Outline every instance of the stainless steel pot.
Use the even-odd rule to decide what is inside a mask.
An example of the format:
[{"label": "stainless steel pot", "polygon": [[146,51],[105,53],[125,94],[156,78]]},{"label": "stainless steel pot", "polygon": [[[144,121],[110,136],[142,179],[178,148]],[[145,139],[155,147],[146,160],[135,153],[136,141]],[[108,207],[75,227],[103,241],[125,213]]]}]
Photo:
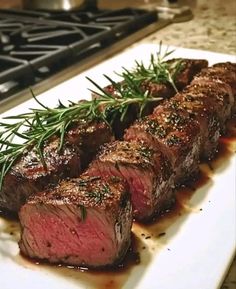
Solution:
[{"label": "stainless steel pot", "polygon": [[29,9],[51,10],[58,10],[56,11],[65,10],[65,11],[79,9],[91,8],[95,8],[97,4],[97,0],[22,0],[23,4],[23,7]]}]

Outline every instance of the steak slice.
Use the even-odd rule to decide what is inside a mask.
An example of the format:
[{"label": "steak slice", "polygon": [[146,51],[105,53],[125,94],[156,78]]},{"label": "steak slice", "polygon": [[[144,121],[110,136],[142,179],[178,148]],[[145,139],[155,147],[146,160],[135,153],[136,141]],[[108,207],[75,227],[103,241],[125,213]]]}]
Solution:
[{"label": "steak slice", "polygon": [[[225,119],[230,118],[231,115],[236,112],[236,95],[234,95],[232,87],[227,83],[219,79],[212,79],[211,77],[207,77],[199,75],[196,79],[193,80],[190,86],[193,87],[194,85],[203,92],[204,88],[207,92],[209,97],[211,97],[217,101],[218,103],[219,101],[224,102],[223,114],[224,113],[226,113]],[[222,121],[221,127],[224,127],[223,123]],[[229,107],[231,108],[229,111]]]},{"label": "steak slice", "polygon": [[74,145],[66,144],[64,146],[61,153],[58,152],[58,140],[54,140],[46,144],[43,150],[44,153],[46,166],[43,165],[37,152],[33,149],[27,152],[20,158],[6,175],[4,179],[3,187],[0,193],[0,207],[8,210],[12,212],[17,212],[29,196],[43,189],[50,184],[54,184],[66,177],[73,177],[78,176],[81,171],[80,151]]},{"label": "steak slice", "polygon": [[220,81],[227,84],[231,87],[233,95],[234,95],[235,101],[236,103],[236,72],[235,67],[236,65],[233,63],[228,63],[220,63],[208,68],[203,69],[200,74],[196,77],[197,81],[198,77],[208,79],[215,82]]},{"label": "steak slice", "polygon": [[90,162],[96,155],[101,145],[110,141],[114,140],[113,134],[110,127],[103,121],[88,121],[82,120],[79,122],[75,122],[68,132],[67,131],[66,140],[70,143],[76,145],[82,152],[81,159],[81,163],[82,169],[85,169]]},{"label": "steak slice", "polygon": [[200,154],[201,158],[209,160],[213,157],[218,147],[218,142],[220,135],[220,125],[219,118],[215,110],[215,104],[213,99],[207,97],[207,95],[201,93],[199,94],[192,91],[190,93],[186,88],[186,91],[177,95],[171,99],[169,105],[177,109],[183,109],[189,112],[193,118],[194,118],[199,122],[200,126]]},{"label": "steak slice", "polygon": [[25,153],[15,164],[4,179],[3,187],[0,193],[0,207],[16,213],[24,203],[28,196],[44,189],[50,184],[55,184],[60,180],[69,177],[77,177],[86,168],[88,164],[97,152],[101,144],[113,140],[113,136],[110,128],[103,122],[88,122],[82,121],[74,124],[70,129],[65,137],[65,145],[61,153],[58,152],[59,141],[56,137],[51,141],[47,142],[44,149],[46,168],[42,163],[39,156],[33,149]]},{"label": "steak slice", "polygon": [[131,198],[135,219],[142,221],[146,221],[152,218],[155,214],[159,214],[173,203],[174,198],[173,191],[173,180],[171,166],[167,159],[165,159],[161,153],[147,147],[142,144],[135,142],[116,141],[104,146],[102,150],[95,160],[91,163],[86,173],[91,176],[100,176],[104,177],[109,176],[116,176],[124,178],[130,186]]},{"label": "steak slice", "polygon": [[215,67],[221,67],[226,70],[231,71],[233,71],[235,74],[236,70],[236,63],[228,62],[224,62],[220,63],[217,63],[212,66]]},{"label": "steak slice", "polygon": [[31,196],[27,202],[20,210],[19,215],[22,231],[21,239],[19,243],[20,249],[23,254],[30,257],[42,260],[46,260],[51,263],[60,263],[93,268],[109,266],[117,264],[125,255],[130,245],[131,237],[132,213],[130,198],[127,186],[122,180],[116,177],[112,177],[105,180],[98,177],[89,177],[84,175],[79,178],[62,181],[57,187]]},{"label": "steak slice", "polygon": [[175,184],[178,185],[191,175],[196,173],[198,169],[200,146],[200,125],[194,118],[192,115],[182,109],[177,110],[169,105],[169,100],[162,105],[159,106],[155,109],[153,114],[135,122],[126,132],[124,138],[127,141],[142,141],[149,147],[162,152],[166,158],[170,161],[174,174],[175,180]]},{"label": "steak slice", "polygon": [[182,60],[181,62],[181,66],[179,72],[175,77],[175,84],[178,90],[182,90],[193,80],[194,76],[198,74],[202,69],[208,67],[208,61],[203,59],[173,59],[167,62],[177,63],[175,62]]},{"label": "steak slice", "polygon": [[192,93],[196,95],[202,95],[202,97],[209,98],[213,102],[216,114],[217,114],[220,122],[221,132],[223,133],[225,130],[225,122],[229,119],[231,118],[232,110],[234,103],[234,99],[231,88],[227,84],[220,81],[216,82],[211,81],[205,82],[202,83],[199,78],[198,81],[194,81],[191,85],[186,88],[184,92],[187,93]]}]

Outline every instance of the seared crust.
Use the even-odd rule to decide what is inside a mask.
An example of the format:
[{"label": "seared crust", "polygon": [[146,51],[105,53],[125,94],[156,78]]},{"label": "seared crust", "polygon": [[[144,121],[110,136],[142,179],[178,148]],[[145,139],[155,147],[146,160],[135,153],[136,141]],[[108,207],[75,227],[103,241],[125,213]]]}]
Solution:
[{"label": "seared crust", "polygon": [[55,187],[31,196],[27,203],[30,204],[52,204],[56,205],[61,203],[62,204],[68,205],[72,204],[76,206],[83,206],[88,209],[89,208],[98,208],[104,210],[108,209],[116,210],[120,206],[124,206],[125,200],[128,201],[129,197],[129,190],[127,185],[125,181],[117,177],[109,177],[105,180],[100,177],[91,177],[85,174],[78,178],[74,178],[67,180],[62,181]]},{"label": "seared crust", "polygon": [[215,82],[219,81],[223,82],[227,84],[231,87],[233,95],[235,96],[236,94],[236,77],[235,64],[231,63],[220,63],[208,68],[202,70],[198,77],[195,78],[196,81],[199,81],[200,78],[207,79],[211,80]]},{"label": "seared crust", "polygon": [[39,156],[35,150],[31,150],[23,155],[21,159],[16,163],[5,177],[2,190],[0,196],[0,206],[9,210],[17,212],[21,206],[31,194],[35,193],[50,185],[52,186],[65,177],[76,177],[81,171],[80,151],[74,145],[66,144],[64,146],[61,153],[58,152],[58,141],[57,139],[46,144],[44,148],[45,162],[46,166],[43,165]]},{"label": "seared crust", "polygon": [[83,171],[99,151],[101,145],[110,141],[114,140],[113,134],[110,127],[105,122],[99,121],[90,121],[90,122],[82,120],[78,123],[76,123],[71,127],[66,136],[66,140],[71,144],[73,144],[79,148],[82,152],[81,157],[81,165]]},{"label": "seared crust", "polygon": [[[196,75],[204,68],[208,67],[208,61],[207,61],[203,59],[183,59],[181,63],[181,67],[180,71],[176,76],[175,82],[176,86],[180,92],[183,89],[191,82],[195,75]],[[172,61],[170,62],[182,60],[180,59],[173,59],[175,60],[170,60]]]},{"label": "seared crust", "polygon": [[[23,178],[28,178],[31,180],[37,180],[53,173],[53,172],[57,167],[59,171],[62,171],[64,164],[68,162],[68,158],[70,158],[74,154],[80,155],[77,147],[68,143],[65,144],[63,148],[61,154],[58,150],[59,142],[57,138],[54,141],[46,143],[43,150],[44,160],[46,165],[44,166],[41,160],[39,155],[35,149],[30,150],[30,151],[23,155],[20,161],[15,164],[12,169],[14,174],[22,177]],[[71,175],[75,175],[81,169],[79,165],[77,172],[76,172],[70,171]],[[67,172],[62,172],[65,173]]]},{"label": "seared crust", "polygon": [[169,105],[170,105],[179,109],[183,109],[189,113],[200,125],[200,154],[202,158],[207,159],[211,158],[215,153],[218,145],[218,141],[220,134],[220,125],[219,116],[216,111],[215,107],[214,100],[201,93],[200,94],[193,92],[189,92],[187,91],[181,94],[177,94],[174,98],[170,100]]},{"label": "seared crust", "polygon": [[[120,165],[140,168],[142,170],[154,170],[155,174],[159,176],[160,182],[165,181],[170,177],[171,171],[171,166],[168,160],[163,157],[162,153],[150,147],[148,147],[143,143],[132,141],[133,142],[120,141],[116,141],[111,143],[104,145],[101,150],[96,159],[104,163],[110,163],[115,165],[119,171],[119,168]],[[92,168],[96,160],[91,163],[87,172]]]},{"label": "seared crust", "polygon": [[157,107],[153,114],[141,120],[135,122],[127,131],[124,138],[128,141],[136,140],[137,141],[143,141],[148,146],[156,150],[161,151],[170,162],[172,166],[172,170],[175,174],[175,180],[176,184],[182,183],[182,178],[186,179],[190,175],[198,170],[198,159],[200,147],[200,125],[186,110],[173,108],[168,101],[165,103]]}]

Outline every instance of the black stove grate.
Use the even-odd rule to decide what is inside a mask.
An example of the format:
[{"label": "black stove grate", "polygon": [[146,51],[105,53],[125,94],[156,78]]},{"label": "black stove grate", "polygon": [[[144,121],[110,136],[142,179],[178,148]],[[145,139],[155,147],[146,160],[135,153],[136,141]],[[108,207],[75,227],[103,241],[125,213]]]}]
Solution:
[{"label": "black stove grate", "polygon": [[0,101],[15,92],[20,90],[26,86],[34,84],[46,78],[50,75],[111,44],[156,21],[157,21],[157,13],[138,9],[126,8],[127,9],[115,10],[73,11],[74,12],[53,12],[22,10],[0,10]]}]

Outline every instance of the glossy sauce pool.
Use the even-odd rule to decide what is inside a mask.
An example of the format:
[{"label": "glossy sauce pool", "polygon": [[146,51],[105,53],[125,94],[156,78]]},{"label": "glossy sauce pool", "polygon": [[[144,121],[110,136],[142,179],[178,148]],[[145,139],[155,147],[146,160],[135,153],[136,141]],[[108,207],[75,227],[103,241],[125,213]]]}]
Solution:
[{"label": "glossy sauce pool", "polygon": [[[201,200],[192,204],[191,199],[198,191],[203,189],[207,192],[208,187],[212,185],[212,178],[215,170],[227,165],[227,163],[236,152],[236,118],[229,122],[228,129],[229,133],[220,139],[219,150],[214,160],[208,163],[204,163],[200,165],[201,171],[199,177],[195,180],[191,181],[189,185],[179,189],[176,194],[176,202],[172,209],[166,212],[155,221],[149,224],[142,225],[135,222],[132,229],[132,248],[127,255],[123,263],[120,267],[114,269],[101,271],[92,271],[85,268],[79,268],[42,264],[28,260],[19,254],[18,249],[12,255],[6,250],[0,253],[6,255],[19,265],[34,270],[46,270],[56,276],[64,277],[68,280],[81,285],[81,288],[92,289],[121,289],[127,281],[130,275],[132,270],[140,268],[140,272],[150,264],[153,257],[156,257],[161,250],[172,250],[168,246],[168,242],[181,228],[181,226],[188,215],[202,213]],[[19,222],[1,217],[0,220],[1,228],[3,228],[0,233],[0,242],[8,238],[13,242],[18,243],[20,232]]]}]

